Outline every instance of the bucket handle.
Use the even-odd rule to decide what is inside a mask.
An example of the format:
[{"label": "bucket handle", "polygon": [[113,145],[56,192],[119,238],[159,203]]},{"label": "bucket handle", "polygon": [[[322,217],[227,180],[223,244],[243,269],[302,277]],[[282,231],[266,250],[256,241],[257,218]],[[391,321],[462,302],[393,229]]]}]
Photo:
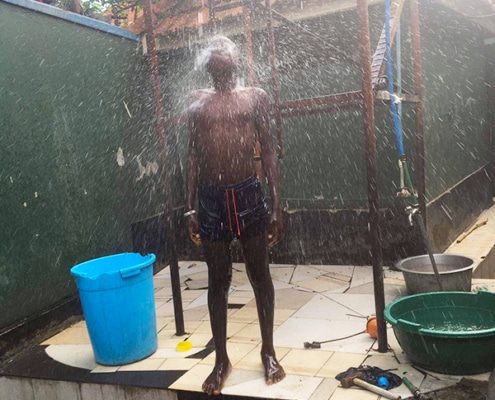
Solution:
[{"label": "bucket handle", "polygon": [[121,269],[120,272],[122,278],[127,278],[138,275],[141,271],[141,269],[147,266],[148,265],[141,265],[134,266]]}]

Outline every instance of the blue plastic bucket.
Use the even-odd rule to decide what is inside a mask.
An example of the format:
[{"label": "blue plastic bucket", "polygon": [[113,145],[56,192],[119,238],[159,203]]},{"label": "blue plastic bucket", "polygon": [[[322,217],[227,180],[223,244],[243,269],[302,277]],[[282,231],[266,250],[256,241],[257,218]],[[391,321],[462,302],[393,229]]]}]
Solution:
[{"label": "blue plastic bucket", "polygon": [[105,365],[119,365],[131,363],[143,359],[156,351],[157,345],[156,319],[153,283],[153,264],[156,258],[154,254],[143,256],[137,253],[124,253],[95,259],[79,264],[70,269],[75,278],[96,362]]}]

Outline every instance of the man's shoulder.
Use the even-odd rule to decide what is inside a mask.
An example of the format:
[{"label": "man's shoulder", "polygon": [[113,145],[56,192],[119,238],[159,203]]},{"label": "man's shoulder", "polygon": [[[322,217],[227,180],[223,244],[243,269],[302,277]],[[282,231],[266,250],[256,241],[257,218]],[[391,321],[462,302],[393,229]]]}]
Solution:
[{"label": "man's shoulder", "polygon": [[198,89],[190,92],[188,99],[187,106],[187,110],[189,113],[193,113],[199,110],[205,102],[207,102],[209,98],[213,95],[213,89]]},{"label": "man's shoulder", "polygon": [[214,92],[214,90],[212,89],[198,89],[190,92],[189,97],[190,101],[194,101],[198,99],[207,97],[211,96]]},{"label": "man's shoulder", "polygon": [[247,91],[248,91],[254,95],[259,96],[267,96],[267,94],[265,90],[259,87],[254,86],[250,86],[248,87],[242,88]]},{"label": "man's shoulder", "polygon": [[268,96],[266,92],[266,91],[261,88],[253,86],[249,86],[251,87],[246,87],[242,89],[246,92],[247,92],[249,97],[255,101],[256,107],[258,107],[263,104],[266,104],[268,101]]}]

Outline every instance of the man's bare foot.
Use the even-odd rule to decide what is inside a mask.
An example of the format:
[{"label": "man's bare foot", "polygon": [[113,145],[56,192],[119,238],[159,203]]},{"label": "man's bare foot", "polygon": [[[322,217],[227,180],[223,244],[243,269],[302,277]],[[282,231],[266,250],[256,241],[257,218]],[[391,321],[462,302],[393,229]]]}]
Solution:
[{"label": "man's bare foot", "polygon": [[209,395],[219,395],[224,386],[225,381],[229,375],[232,368],[230,362],[223,363],[221,362],[216,364],[213,370],[204,382],[202,386],[203,391]]},{"label": "man's bare foot", "polygon": [[277,360],[274,354],[262,354],[262,361],[265,369],[265,373],[266,383],[269,385],[274,384],[284,379],[286,375],[284,370]]}]

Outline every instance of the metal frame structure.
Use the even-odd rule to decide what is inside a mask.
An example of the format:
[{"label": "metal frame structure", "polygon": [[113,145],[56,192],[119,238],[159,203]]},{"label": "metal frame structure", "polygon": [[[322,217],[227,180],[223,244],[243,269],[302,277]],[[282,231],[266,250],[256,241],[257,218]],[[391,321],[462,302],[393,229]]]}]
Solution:
[{"label": "metal frame structure", "polygon": [[[216,13],[243,6],[244,34],[246,39],[248,78],[250,84],[255,84],[254,62],[252,36],[253,27],[252,18],[253,11],[261,8],[267,16],[268,43],[271,73],[270,83],[272,87],[273,99],[271,106],[271,113],[276,125],[279,157],[284,157],[282,126],[283,118],[294,116],[317,114],[360,108],[363,112],[367,177],[367,186],[370,228],[371,248],[378,336],[378,351],[387,352],[387,330],[383,312],[385,306],[384,293],[382,249],[379,225],[379,216],[377,174],[377,158],[374,111],[375,105],[383,105],[391,98],[388,92],[377,90],[378,78],[383,69],[384,55],[384,33],[372,58],[369,27],[368,0],[356,0],[359,25],[359,40],[360,62],[357,66],[362,72],[362,90],[281,102],[279,94],[279,73],[277,65],[274,20],[277,19],[285,23],[293,22],[274,10],[270,0],[266,0],[264,5],[252,0],[224,1],[220,0],[208,0],[211,23],[215,29]],[[404,1],[410,4],[410,21],[412,54],[413,58],[414,95],[400,94],[403,102],[413,103],[415,110],[415,159],[416,165],[419,209],[425,215],[425,185],[421,57],[418,0],[399,0],[396,5],[396,13],[392,18],[399,20]],[[151,0],[142,0],[145,16],[148,53],[151,63],[152,83],[156,116],[156,128],[163,146],[167,146],[165,136],[158,71],[157,53],[151,15]],[[177,333],[183,332],[183,319],[180,304],[180,286],[174,290],[174,299]],[[178,267],[175,250],[171,262],[172,280],[178,286]],[[321,39],[295,23],[294,27],[304,34]],[[356,65],[343,51],[332,47],[340,56]],[[170,238],[174,238],[173,225],[169,224]],[[168,186],[168,179],[164,171],[164,185]],[[167,213],[172,214],[170,207],[166,205]],[[166,159],[162,158],[162,163],[166,163]]]}]

